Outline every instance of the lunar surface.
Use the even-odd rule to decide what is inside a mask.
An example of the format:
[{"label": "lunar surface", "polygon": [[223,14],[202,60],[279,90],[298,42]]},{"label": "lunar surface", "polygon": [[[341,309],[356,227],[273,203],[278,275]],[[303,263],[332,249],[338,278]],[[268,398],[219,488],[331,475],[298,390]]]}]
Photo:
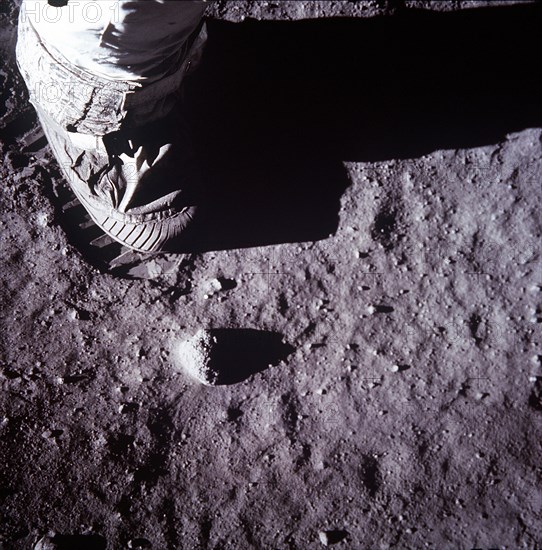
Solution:
[{"label": "lunar surface", "polygon": [[18,2],[0,1],[1,164],[0,173],[1,334],[0,381],[0,549],[314,549],[328,547],[361,550],[410,549],[541,549],[542,545],[541,449],[542,445],[542,275],[541,240],[542,120],[540,64],[541,5],[519,2],[218,2],[209,8],[208,44],[200,67],[185,84],[185,105],[207,188],[195,247],[180,253],[137,259],[116,272],[102,267],[107,250],[84,242],[84,229],[69,219],[64,181],[41,132],[14,59]]}]

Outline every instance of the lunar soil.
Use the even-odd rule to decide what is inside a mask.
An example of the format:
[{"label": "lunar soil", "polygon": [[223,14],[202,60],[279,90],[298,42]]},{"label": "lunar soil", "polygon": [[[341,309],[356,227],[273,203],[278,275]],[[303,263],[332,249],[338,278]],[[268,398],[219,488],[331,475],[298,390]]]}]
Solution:
[{"label": "lunar soil", "polygon": [[349,549],[542,549],[541,445],[542,383],[542,270],[541,263],[542,91],[540,64],[541,5],[519,2],[216,2],[209,10],[209,42],[199,70],[186,82],[185,103],[207,188],[197,246],[185,252],[135,260],[134,265],[114,274],[100,265],[100,249],[81,242],[79,227],[66,217],[65,183],[43,137],[14,59],[18,2],[0,0],[1,101],[0,270],[0,549],[315,549],[328,546]]}]

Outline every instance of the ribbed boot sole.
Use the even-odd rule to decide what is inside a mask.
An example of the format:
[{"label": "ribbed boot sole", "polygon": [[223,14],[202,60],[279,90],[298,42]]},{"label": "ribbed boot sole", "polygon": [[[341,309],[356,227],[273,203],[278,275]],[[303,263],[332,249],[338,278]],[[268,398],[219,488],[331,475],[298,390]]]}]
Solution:
[{"label": "ribbed boot sole", "polygon": [[[75,195],[72,189],[63,182],[56,190],[56,195],[59,201],[62,212],[62,223],[67,234],[70,242],[81,254],[86,261],[100,271],[124,278],[155,280],[178,269],[187,255],[159,253],[151,254],[137,252],[123,245],[102,230],[94,221]],[[135,234],[133,242],[142,242],[146,239],[154,239],[152,231]],[[115,226],[109,218],[104,220],[114,233]]]}]

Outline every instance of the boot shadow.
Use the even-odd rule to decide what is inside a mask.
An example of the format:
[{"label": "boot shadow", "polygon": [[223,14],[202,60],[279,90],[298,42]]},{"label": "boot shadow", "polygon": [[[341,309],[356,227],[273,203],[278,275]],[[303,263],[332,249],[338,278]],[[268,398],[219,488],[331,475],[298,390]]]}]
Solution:
[{"label": "boot shadow", "polygon": [[349,184],[343,161],[369,162],[418,157],[439,149],[466,148],[499,142],[507,133],[542,124],[541,81],[538,75],[538,30],[542,21],[542,5],[522,5],[464,10],[449,14],[405,9],[394,16],[365,19],[323,19],[292,22],[248,21],[238,24],[209,20],[209,42],[200,69],[186,82],[185,101],[203,171],[206,190],[199,217],[188,240],[188,249],[203,251],[325,239],[338,229],[341,196]]}]

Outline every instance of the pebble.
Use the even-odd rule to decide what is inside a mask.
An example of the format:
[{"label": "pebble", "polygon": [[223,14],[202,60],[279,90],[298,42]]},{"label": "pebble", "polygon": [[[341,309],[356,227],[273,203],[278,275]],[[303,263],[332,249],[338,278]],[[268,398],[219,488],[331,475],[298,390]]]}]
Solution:
[{"label": "pebble", "polygon": [[36,220],[38,225],[42,227],[45,227],[49,225],[49,218],[48,214],[44,212],[41,212],[36,215]]},{"label": "pebble", "polygon": [[217,278],[210,280],[210,286],[213,290],[218,291],[222,290],[222,284],[219,279],[215,279]]},{"label": "pebble", "polygon": [[219,279],[215,278],[208,281],[205,286],[206,290],[205,294],[203,296],[204,299],[208,299],[214,296],[214,295],[225,288],[222,283]]}]

